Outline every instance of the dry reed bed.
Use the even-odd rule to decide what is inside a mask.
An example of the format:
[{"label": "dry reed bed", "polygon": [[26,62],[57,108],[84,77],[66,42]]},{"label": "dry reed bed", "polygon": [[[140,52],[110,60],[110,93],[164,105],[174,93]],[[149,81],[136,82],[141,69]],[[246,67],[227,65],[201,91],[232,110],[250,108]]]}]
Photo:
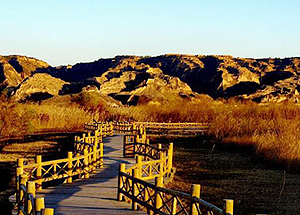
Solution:
[{"label": "dry reed bed", "polygon": [[140,121],[175,122],[211,122],[210,133],[218,142],[234,143],[240,145],[251,145],[255,147],[258,154],[273,162],[285,164],[291,166],[298,166],[300,158],[300,106],[293,103],[289,103],[262,105],[250,102],[246,103],[232,101],[223,103],[219,102],[214,102],[192,103],[193,102],[167,104],[158,106],[140,105],[141,106],[123,108],[114,110],[113,115],[123,118],[131,118]]},{"label": "dry reed bed", "polygon": [[90,105],[91,107],[84,106],[85,100],[80,105],[76,104],[66,105],[44,104],[40,105],[36,104],[18,104],[0,103],[0,133],[2,137],[10,137],[16,134],[21,135],[35,132],[41,130],[75,131],[82,128],[84,123],[92,119],[101,120],[128,120],[145,121],[168,122],[211,122],[210,133],[218,142],[229,142],[241,145],[251,145],[255,147],[258,154],[272,161],[293,166],[298,165],[300,158],[300,106],[296,104],[290,103],[267,105],[260,105],[255,103],[227,102],[216,102],[212,101],[198,102],[184,102],[159,105],[140,105],[133,107],[110,108],[97,104]]},{"label": "dry reed bed", "polygon": [[33,133],[40,131],[73,131],[82,130],[84,123],[91,120],[93,116],[90,112],[86,111],[81,108],[75,106],[65,107],[53,105],[24,104],[6,104],[2,103],[0,106],[0,137],[2,138],[7,137],[20,136]]}]

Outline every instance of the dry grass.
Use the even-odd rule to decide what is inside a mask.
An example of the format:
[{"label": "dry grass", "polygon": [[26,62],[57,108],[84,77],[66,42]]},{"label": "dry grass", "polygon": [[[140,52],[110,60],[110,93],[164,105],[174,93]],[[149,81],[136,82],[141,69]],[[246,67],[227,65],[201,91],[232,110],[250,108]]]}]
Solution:
[{"label": "dry grass", "polygon": [[133,119],[137,121],[142,121],[165,122],[204,122],[211,121],[214,114],[214,110],[211,102],[196,102],[198,103],[190,102],[174,102],[161,105],[140,105],[133,107],[128,107],[116,109],[110,112],[115,115],[121,116],[121,118]]},{"label": "dry grass", "polygon": [[128,120],[166,122],[211,122],[210,134],[215,137],[217,141],[226,143],[230,142],[240,145],[251,145],[255,147],[258,154],[272,161],[289,165],[294,166],[299,163],[300,157],[300,105],[290,103],[267,105],[260,105],[255,103],[227,102],[215,102],[211,101],[195,102],[176,102],[160,105],[146,105],[144,104],[133,107],[125,107],[108,109],[95,95],[86,93],[73,97],[73,100],[65,105],[47,104],[17,104],[1,103],[0,108],[0,135],[8,137],[47,130],[56,131],[74,131],[82,129],[84,123],[92,119],[109,120]]},{"label": "dry grass", "polygon": [[77,106],[71,106],[65,107],[53,105],[24,104],[6,104],[2,103],[0,106],[1,111],[0,118],[0,137],[7,137],[20,136],[37,132],[42,131],[71,131],[82,130],[84,123],[89,121],[96,116],[85,110]]},{"label": "dry grass", "polygon": [[30,110],[34,111],[34,116],[31,122],[36,130],[52,130],[50,129],[70,131],[82,130],[84,124],[92,119],[93,115],[82,109],[75,106],[67,107],[58,107],[54,105],[38,105],[32,104],[27,106]]},{"label": "dry grass", "polygon": [[296,104],[287,103],[285,104],[263,106],[255,104],[229,104],[219,107],[213,119],[210,132],[222,142],[230,142],[242,145],[252,145],[256,148],[257,152],[266,158],[275,162],[282,163],[293,166],[299,163],[300,157],[300,150],[299,146],[300,142],[300,106]]},{"label": "dry grass", "polygon": [[84,123],[91,121],[92,119],[101,120],[105,120],[108,118],[106,108],[107,108],[103,103],[103,99],[99,98],[96,94],[90,93],[80,93],[67,97],[63,97],[56,102],[56,101],[41,103],[20,103],[12,102],[8,99],[4,99],[0,97],[0,138],[8,138],[16,136],[21,136],[38,132],[61,131],[82,131]]},{"label": "dry grass", "polygon": [[251,145],[255,147],[258,154],[274,162],[285,164],[291,167],[298,165],[300,158],[300,106],[296,104],[290,103],[263,105],[250,102],[245,103],[232,101],[223,103],[219,102],[206,102],[200,103],[194,103],[190,102],[182,103],[176,103],[160,105],[141,105],[134,107],[129,107],[113,110],[111,114],[122,119],[133,119],[139,121],[174,122],[211,122],[210,134],[215,137],[218,142],[233,143],[239,145]]}]

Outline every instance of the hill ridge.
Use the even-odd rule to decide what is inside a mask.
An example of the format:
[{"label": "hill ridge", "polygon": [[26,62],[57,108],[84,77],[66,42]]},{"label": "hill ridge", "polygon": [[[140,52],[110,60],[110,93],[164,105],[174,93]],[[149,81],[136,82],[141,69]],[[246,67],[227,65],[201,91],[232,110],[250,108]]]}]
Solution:
[{"label": "hill ridge", "polygon": [[[205,94],[215,99],[220,98],[228,98],[235,97],[239,99],[249,99],[258,102],[279,102],[287,100],[298,102],[298,96],[299,86],[298,82],[300,70],[300,57],[276,58],[263,58],[259,59],[234,57],[229,55],[209,55],[165,54],[157,56],[146,56],[124,55],[117,56],[113,58],[102,58],[89,63],[78,63],[74,65],[52,67],[43,61],[23,56],[4,56],[0,57],[0,86],[2,86],[2,90],[7,87],[16,87],[22,84],[22,80],[29,76],[29,79],[37,73],[46,73],[54,78],[52,81],[58,80],[63,80],[65,83],[59,91],[59,95],[78,93],[87,88],[92,88],[100,93],[108,95],[120,101],[124,104],[132,101],[132,97],[137,96],[136,101],[132,104],[137,104],[140,96],[146,97],[146,100],[157,100],[161,103],[163,99],[170,100],[181,98],[192,100],[201,94]],[[152,85],[148,90],[138,90],[138,88],[145,87],[149,84],[151,79],[155,79],[154,83],[159,86]],[[163,91],[166,95],[162,95],[159,91]],[[154,98],[156,93],[159,98]],[[154,90],[151,94],[150,88]]]}]

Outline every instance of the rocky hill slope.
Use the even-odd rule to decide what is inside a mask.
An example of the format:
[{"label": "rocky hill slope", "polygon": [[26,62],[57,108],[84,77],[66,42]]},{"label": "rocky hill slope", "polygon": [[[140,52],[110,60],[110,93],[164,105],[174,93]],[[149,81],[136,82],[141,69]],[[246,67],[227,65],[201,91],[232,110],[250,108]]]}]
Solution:
[{"label": "rocky hill slope", "polygon": [[15,55],[11,56],[0,56],[0,89],[4,89],[6,87],[15,87],[19,85],[24,79],[32,75],[33,72],[38,68],[45,68],[49,67],[49,65],[43,61],[34,58],[23,56],[18,56]]},{"label": "rocky hill slope", "polygon": [[[126,104],[133,104],[149,102],[159,103],[172,100],[185,99],[192,101],[200,98],[200,94],[206,94],[213,98],[225,97],[223,98],[238,97],[242,99],[249,99],[259,102],[278,102],[286,100],[299,101],[299,84],[300,58],[270,59],[255,59],[235,58],[231,56],[224,56],[182,55],[171,54],[154,57],[122,56],[108,59],[102,59],[89,63],[81,63],[71,66],[51,67],[44,62],[29,58],[17,56],[0,57],[0,82],[1,86],[15,87],[13,94],[17,100],[21,100],[29,96],[33,93],[47,93],[53,96],[78,93],[82,91],[90,91],[109,96]],[[51,80],[49,84],[44,80]],[[42,79],[45,81],[36,81]]]}]

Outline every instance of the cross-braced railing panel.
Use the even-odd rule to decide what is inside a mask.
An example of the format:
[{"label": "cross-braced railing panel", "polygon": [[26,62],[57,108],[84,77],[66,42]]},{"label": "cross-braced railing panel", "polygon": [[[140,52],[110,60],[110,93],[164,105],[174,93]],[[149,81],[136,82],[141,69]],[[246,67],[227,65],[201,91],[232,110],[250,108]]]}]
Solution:
[{"label": "cross-braced railing panel", "polygon": [[121,180],[121,185],[117,191],[134,202],[138,203],[141,207],[154,212],[155,214],[170,215],[188,215],[192,214],[215,215],[219,215],[223,214],[223,210],[207,202],[202,199],[198,198],[186,193],[165,188],[154,185],[141,179],[136,178],[131,175],[121,172],[120,171],[119,178],[120,182]]},{"label": "cross-braced railing panel", "polygon": [[[149,144],[149,140],[146,138],[145,127],[148,128],[151,126],[160,129],[177,129],[190,130],[202,128],[206,129],[209,124],[189,123],[184,123],[183,125],[179,123],[171,124],[158,123],[148,124],[147,123],[138,125],[138,123],[134,126],[144,126],[137,135],[126,135],[124,138],[124,156],[136,157],[136,163],[128,168],[127,169],[125,164],[120,164],[118,192],[118,199],[121,200],[123,196],[132,202],[132,208],[137,210],[137,207],[151,211],[155,214],[170,215],[191,215],[198,214],[211,215],[227,213],[231,215],[233,210],[233,200],[226,200],[229,206],[224,211],[200,198],[200,187],[198,193],[194,189],[192,195],[174,190],[163,188],[163,177],[170,178],[170,182],[174,173],[172,166],[173,158],[173,144],[159,144],[156,146],[152,144]],[[145,182],[154,178],[156,182],[158,182],[157,186],[147,182]],[[120,123],[118,129],[123,129],[122,125]],[[194,185],[197,187],[201,185]]]},{"label": "cross-braced railing panel", "polygon": [[36,178],[36,174],[37,166],[39,166],[35,163],[31,163],[33,164],[25,165],[24,164],[23,173],[23,174],[27,175],[27,177],[32,179],[34,180],[38,179]]},{"label": "cross-braced railing panel", "polygon": [[[49,181],[66,177],[68,177],[68,159],[59,159],[61,160],[56,160],[48,161],[44,163],[42,163],[41,168],[41,179],[39,179],[43,182],[45,182]],[[37,180],[39,180],[38,178]]]},{"label": "cross-braced railing panel", "polygon": [[85,156],[79,156],[75,157],[72,161],[72,169],[71,167],[72,172],[72,176],[76,175],[80,175],[84,173],[85,166],[84,164]]},{"label": "cross-braced railing panel", "polygon": [[160,158],[160,154],[161,152],[165,152],[168,150],[164,149],[160,149],[157,147],[153,145],[145,143],[134,143],[135,147],[134,152],[135,150],[135,154],[144,156],[150,159],[158,159]]},{"label": "cross-braced railing panel", "polygon": [[133,135],[125,135],[124,138],[123,155],[125,157],[134,157],[135,147],[134,149],[135,145],[135,136]]},{"label": "cross-braced railing panel", "polygon": [[94,145],[93,144],[82,141],[75,141],[74,144],[74,149],[75,153],[82,154],[83,154],[85,148],[86,149],[90,150],[90,147],[91,149]]},{"label": "cross-braced railing panel", "polygon": [[155,160],[151,161],[143,161],[141,166],[140,173],[141,174],[140,177],[144,180],[149,180],[154,178],[158,176],[159,175],[163,175],[162,168],[161,160]]}]

